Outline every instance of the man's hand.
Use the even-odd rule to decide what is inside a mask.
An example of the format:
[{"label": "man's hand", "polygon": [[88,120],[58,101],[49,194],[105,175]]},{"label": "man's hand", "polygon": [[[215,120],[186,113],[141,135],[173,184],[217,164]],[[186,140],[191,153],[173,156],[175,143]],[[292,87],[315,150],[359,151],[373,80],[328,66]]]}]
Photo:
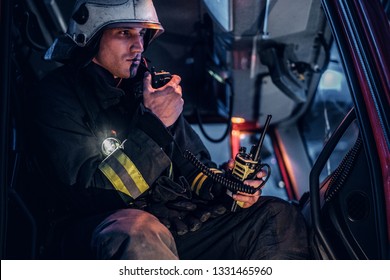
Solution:
[{"label": "man's hand", "polygon": [[151,74],[146,72],[144,79],[143,102],[146,108],[150,109],[163,123],[167,127],[173,125],[183,111],[184,100],[182,98],[182,89],[180,85],[181,78],[176,75],[172,75],[172,79],[168,83],[162,87],[157,89],[154,89],[151,84]]},{"label": "man's hand", "polygon": [[[232,196],[233,199],[238,202],[242,202],[243,203],[242,208],[248,208],[252,206],[252,205],[256,203],[261,195],[261,189],[260,189],[253,194],[251,194],[240,192],[238,192]],[[244,183],[248,185],[252,186],[256,188],[260,186],[263,182],[262,178],[266,177],[268,175],[267,174],[263,169],[256,174],[256,178],[258,178],[259,179],[251,180],[245,180]],[[233,169],[234,165],[234,160],[230,159],[227,163],[225,167],[226,169],[231,171]]]},{"label": "man's hand", "polygon": [[[235,200],[239,202],[243,202],[242,208],[248,208],[250,207],[257,202],[261,195],[261,189],[259,189],[253,194],[238,192],[231,197]],[[248,185],[252,186],[256,188],[260,186],[263,181],[260,179],[264,177],[268,174],[264,171],[262,170],[255,175],[259,179],[251,180],[245,180],[244,183]]]}]

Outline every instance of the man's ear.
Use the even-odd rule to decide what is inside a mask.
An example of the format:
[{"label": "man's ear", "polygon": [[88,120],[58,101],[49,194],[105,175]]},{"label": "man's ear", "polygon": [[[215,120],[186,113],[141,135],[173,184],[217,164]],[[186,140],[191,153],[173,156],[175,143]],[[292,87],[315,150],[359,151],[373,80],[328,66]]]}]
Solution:
[{"label": "man's ear", "polygon": [[[87,66],[97,55],[99,50],[101,37],[103,32],[101,30],[99,33],[95,35],[93,39],[89,42],[89,44],[84,47],[76,47],[72,53],[70,59],[69,58],[69,63],[74,65],[78,68],[82,68]],[[100,64],[95,61],[94,62],[98,64]]]}]

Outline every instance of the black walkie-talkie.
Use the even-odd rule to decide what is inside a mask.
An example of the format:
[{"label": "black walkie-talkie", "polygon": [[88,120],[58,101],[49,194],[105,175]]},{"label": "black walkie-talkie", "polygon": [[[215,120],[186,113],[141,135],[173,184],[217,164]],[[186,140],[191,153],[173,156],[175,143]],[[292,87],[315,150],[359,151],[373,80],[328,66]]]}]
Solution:
[{"label": "black walkie-talkie", "polygon": [[171,80],[172,76],[170,73],[163,70],[162,70],[158,72],[155,71],[155,67],[152,67],[151,69],[152,81],[152,87],[155,88],[159,88],[163,86]]}]

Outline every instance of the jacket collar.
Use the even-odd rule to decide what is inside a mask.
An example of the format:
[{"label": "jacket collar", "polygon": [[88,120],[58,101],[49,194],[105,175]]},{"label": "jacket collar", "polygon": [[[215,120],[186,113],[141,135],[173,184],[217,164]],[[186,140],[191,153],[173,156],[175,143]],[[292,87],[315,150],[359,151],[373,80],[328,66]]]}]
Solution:
[{"label": "jacket collar", "polygon": [[98,100],[99,104],[102,108],[106,109],[110,107],[119,103],[121,98],[125,94],[123,90],[117,87],[119,80],[114,78],[112,74],[107,70],[99,65],[92,62],[85,67],[85,71],[89,79],[87,79],[91,82]]}]

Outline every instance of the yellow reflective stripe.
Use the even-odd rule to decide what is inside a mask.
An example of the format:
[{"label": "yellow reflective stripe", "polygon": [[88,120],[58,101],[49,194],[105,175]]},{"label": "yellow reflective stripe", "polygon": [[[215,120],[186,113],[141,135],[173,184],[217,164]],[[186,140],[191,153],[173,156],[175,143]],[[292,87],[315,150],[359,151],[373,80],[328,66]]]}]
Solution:
[{"label": "yellow reflective stripe", "polygon": [[220,170],[215,168],[210,168],[210,170],[214,173],[218,173],[216,174],[220,173],[224,173]]},{"label": "yellow reflective stripe", "polygon": [[200,177],[204,176],[204,174],[203,173],[199,173],[195,178],[192,183],[191,188],[193,191],[195,188],[195,186]]},{"label": "yellow reflective stripe", "polygon": [[196,189],[196,194],[199,195],[200,190],[204,182],[208,177],[205,175],[204,175],[201,180],[200,180]]},{"label": "yellow reflective stripe", "polygon": [[102,172],[112,184],[114,188],[118,191],[127,195],[135,199],[147,190],[149,189],[149,185],[147,183],[144,179],[142,175],[130,159],[121,149],[117,149],[100,164],[99,168]]},{"label": "yellow reflective stripe", "polygon": [[140,192],[142,193],[149,189],[149,186],[139,171],[135,166],[134,164],[130,159],[125,153],[121,152],[122,153],[115,153],[115,156],[121,164],[122,164],[129,175],[135,183]]},{"label": "yellow reflective stripe", "polygon": [[[192,183],[191,188],[194,192],[195,189],[195,193],[198,195],[199,195],[199,193],[205,180],[209,177],[205,175],[205,174],[201,172],[195,178]],[[215,168],[210,168],[210,170],[214,173],[224,173],[220,170]]]},{"label": "yellow reflective stripe", "polygon": [[116,190],[120,191],[128,195],[128,196],[132,196],[131,195],[125,186],[120,178],[111,167],[107,164],[102,164],[104,165],[99,166],[99,168],[102,172],[108,179],[112,184]]},{"label": "yellow reflective stripe", "polygon": [[173,177],[173,165],[171,161],[169,169],[169,176],[168,176],[171,180]]}]

